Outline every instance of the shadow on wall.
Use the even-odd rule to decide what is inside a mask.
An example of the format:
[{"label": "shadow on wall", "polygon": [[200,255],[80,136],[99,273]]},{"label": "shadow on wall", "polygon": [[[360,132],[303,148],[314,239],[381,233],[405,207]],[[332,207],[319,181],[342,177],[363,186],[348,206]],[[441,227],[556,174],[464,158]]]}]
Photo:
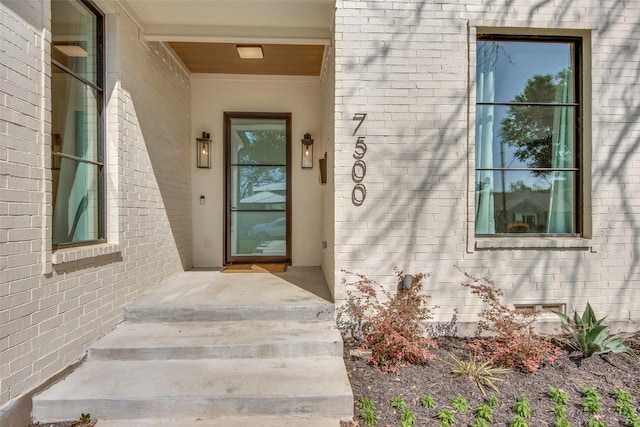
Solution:
[{"label": "shadow on wall", "polygon": [[[467,159],[467,121],[468,107],[467,81],[462,81],[452,90],[447,108],[404,128],[399,124],[386,135],[377,135],[390,141],[383,155],[387,165],[397,164],[409,172],[386,176],[385,188],[400,190],[387,192],[367,208],[367,222],[387,225],[378,234],[367,237],[367,246],[373,247],[387,245],[389,236],[393,236],[393,217],[399,222],[411,224],[408,241],[394,248],[394,258],[402,262],[414,259],[413,251],[423,218],[432,216],[440,225],[443,234],[429,238],[435,243],[431,253],[451,252],[451,240],[464,244],[466,240],[466,218],[460,218],[468,210],[459,206],[469,198],[466,181]],[[630,61],[640,62],[640,45],[637,40],[621,38],[614,33],[622,26],[628,34],[640,34],[640,19],[629,25],[624,0],[615,0],[597,19],[601,26],[593,30],[598,39],[616,38],[618,45],[607,44],[614,52],[610,54],[612,75],[608,77],[617,87],[609,92],[608,107],[626,113],[625,123],[609,128],[605,117],[595,107],[593,117],[593,159],[599,159],[592,171],[592,193],[595,197],[600,192],[617,193],[626,222],[625,231],[631,233],[631,243],[622,248],[632,259],[626,270],[619,272],[628,284],[638,283],[640,263],[640,225],[638,221],[639,210],[627,187],[633,173],[633,153],[640,152],[640,102],[630,94],[638,93],[640,85],[640,68],[629,65]],[[423,1],[417,2],[407,18],[393,18],[396,31],[375,33],[381,38],[362,42],[363,48],[370,47],[367,58],[347,59],[343,66],[346,74],[363,75],[374,65],[381,69],[375,87],[389,89],[395,80],[390,60],[395,52],[411,49],[416,36],[405,28],[424,24],[423,19],[448,13],[444,19],[461,22],[460,31],[467,31],[455,8],[443,12],[440,4]],[[532,1],[529,10],[517,14],[527,17],[531,27],[536,27],[538,13],[553,14],[560,20],[576,9],[574,0]],[[553,262],[556,251],[539,251],[514,285],[515,292],[528,290],[530,283],[523,283],[528,276],[555,269]],[[515,0],[486,0],[485,9],[491,11],[492,21],[501,16],[503,21],[495,25],[510,26],[508,20],[524,4]],[[570,259],[572,281],[589,275],[583,251],[574,251],[574,259]],[[341,100],[361,96],[363,90],[370,90],[363,81],[357,81],[343,94]],[[455,264],[455,260],[440,261],[435,254],[432,261],[434,270],[447,270]],[[445,194],[447,199],[459,199],[444,206],[433,201]],[[446,72],[445,65],[436,65],[433,71],[433,76]],[[619,298],[628,298],[628,286],[619,289]],[[607,220],[600,217],[602,226],[594,225],[606,234]],[[407,197],[407,173],[414,182],[408,189],[413,195]],[[359,246],[345,259],[358,259]],[[386,8],[384,2],[372,2],[370,7]],[[600,137],[605,134],[609,135],[606,144],[601,144]],[[617,192],[611,192],[611,184],[619,187]],[[438,206],[441,212],[433,213],[432,206]],[[574,288],[571,295],[578,295],[580,289]],[[423,135],[410,133],[419,128]],[[629,69],[635,69],[635,75],[628,75]],[[402,147],[412,147],[403,153]],[[465,171],[461,185],[461,171]],[[466,35],[457,39],[466,41]],[[371,201],[376,197],[370,192]],[[424,65],[427,72],[430,65]]]},{"label": "shadow on wall", "polygon": [[[156,228],[163,233],[165,214],[174,242],[156,241],[165,251],[172,242],[178,252],[183,269],[191,268],[192,262],[191,167],[191,141],[190,116],[191,100],[189,83],[176,74],[155,52],[155,48],[164,49],[150,42],[150,51],[142,46],[141,42],[134,38],[125,46],[120,46],[126,58],[136,58],[133,64],[125,63],[119,71],[123,94],[133,109],[132,121],[125,125],[134,129],[135,140],[125,141],[126,159],[134,159],[129,163],[135,175],[143,179],[134,179],[125,185],[125,191],[132,186],[140,192],[140,204],[133,202],[131,207],[140,211],[142,225],[146,223],[147,232],[153,234]],[[156,186],[162,200],[155,198]],[[124,180],[130,179],[124,171]]]}]

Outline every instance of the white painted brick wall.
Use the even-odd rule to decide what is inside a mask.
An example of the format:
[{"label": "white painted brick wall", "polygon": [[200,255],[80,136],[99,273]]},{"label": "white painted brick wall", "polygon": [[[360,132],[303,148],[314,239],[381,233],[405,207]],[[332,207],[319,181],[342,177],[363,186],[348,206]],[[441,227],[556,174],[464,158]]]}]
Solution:
[{"label": "white painted brick wall", "polygon": [[46,99],[50,92],[49,1],[37,2],[9,1],[0,4],[0,216],[0,417],[2,406],[13,401],[82,357],[87,345],[122,320],[123,306],[164,278],[191,266],[190,139],[190,100],[189,77],[175,62],[163,46],[138,41],[138,29],[122,11],[107,18],[108,75],[107,110],[109,245],[60,251],[52,254],[50,250],[51,181],[49,167],[50,104]]},{"label": "white painted brick wall", "polygon": [[[508,2],[472,0],[447,0],[443,2],[337,0],[335,35],[336,42],[335,229],[336,246],[335,275],[337,299],[344,298],[341,269],[363,273],[391,288],[395,283],[392,267],[397,266],[407,272],[432,272],[432,277],[425,280],[426,292],[433,296],[432,302],[442,307],[435,312],[439,320],[448,320],[456,307],[460,312],[459,321],[477,321],[478,301],[459,285],[465,279],[457,267],[477,276],[488,275],[506,292],[506,303],[566,303],[569,309],[582,309],[588,299],[600,315],[608,314],[610,321],[631,322],[640,327],[640,259],[640,203],[636,197],[640,190],[638,142],[640,138],[640,49],[640,23],[628,17],[639,15],[640,2],[601,0],[538,2],[531,0]],[[539,28],[550,34],[584,30],[591,31],[591,54],[585,57],[592,73],[591,118],[592,239],[588,248],[477,249],[473,231],[473,206],[474,96],[475,27],[515,27],[519,29]],[[366,137],[366,201],[359,208],[351,203],[353,154],[355,140],[353,114],[361,112],[369,113],[358,134]]]}]

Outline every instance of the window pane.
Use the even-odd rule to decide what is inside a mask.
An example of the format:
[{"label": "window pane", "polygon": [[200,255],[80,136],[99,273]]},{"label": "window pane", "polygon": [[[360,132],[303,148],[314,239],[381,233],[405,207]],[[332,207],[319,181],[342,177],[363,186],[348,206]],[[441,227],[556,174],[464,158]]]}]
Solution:
[{"label": "window pane", "polygon": [[99,195],[100,181],[100,172],[98,166],[63,158],[60,162],[60,169],[52,171],[53,179],[53,244],[79,242],[99,239],[99,219],[101,207]]},{"label": "window pane", "polygon": [[264,119],[239,119],[235,118],[231,119],[232,125],[232,164],[239,164],[286,165],[286,120],[278,119],[274,120]]},{"label": "window pane", "polygon": [[233,195],[232,204],[235,208],[246,210],[281,210],[285,209],[286,203],[286,172],[285,167],[257,166],[232,166],[232,179],[238,180],[238,185],[235,185],[239,193]]},{"label": "window pane", "polygon": [[477,105],[477,145],[476,168],[572,168],[576,163],[574,144],[575,122],[576,107]]},{"label": "window pane", "polygon": [[[61,144],[60,149],[63,153],[96,162],[100,162],[101,158],[99,150],[100,145],[99,136],[101,132],[101,124],[99,108],[98,95],[95,90],[68,74],[60,71],[54,73],[52,77],[52,133],[59,136]],[[52,68],[59,70],[56,66]]]},{"label": "window pane", "polygon": [[232,246],[231,251],[233,256],[244,255],[259,255],[282,256],[286,256],[286,214],[283,210],[282,212],[233,212],[232,224],[237,228],[237,238]]},{"label": "window pane", "polygon": [[98,58],[99,54],[97,16],[77,0],[53,0],[51,9],[52,17],[52,37],[53,45],[51,50],[53,59],[94,84],[98,84]]},{"label": "window pane", "polygon": [[477,96],[478,102],[519,102],[548,103],[575,102],[574,85],[573,43],[567,43],[500,41],[477,41],[477,82],[482,90],[478,90]]},{"label": "window pane", "polygon": [[576,172],[549,172],[543,175],[522,171],[477,171],[476,176],[476,234],[511,233],[576,233],[574,196]]},{"label": "window pane", "polygon": [[52,157],[51,161],[53,206],[52,240],[54,245],[95,241],[104,237],[104,227],[102,223],[103,171],[100,165],[87,162],[101,163],[103,159],[102,150],[102,94],[100,88],[103,80],[101,75],[102,35],[102,16],[88,7],[81,0],[51,0],[52,28],[51,107]]}]

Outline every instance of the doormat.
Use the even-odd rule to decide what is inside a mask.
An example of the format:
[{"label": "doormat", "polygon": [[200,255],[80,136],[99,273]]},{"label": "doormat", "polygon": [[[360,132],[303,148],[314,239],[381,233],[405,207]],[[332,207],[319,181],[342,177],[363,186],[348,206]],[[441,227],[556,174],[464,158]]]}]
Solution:
[{"label": "doormat", "polygon": [[287,269],[287,264],[231,264],[226,266],[222,271],[228,273],[276,273],[285,272]]}]

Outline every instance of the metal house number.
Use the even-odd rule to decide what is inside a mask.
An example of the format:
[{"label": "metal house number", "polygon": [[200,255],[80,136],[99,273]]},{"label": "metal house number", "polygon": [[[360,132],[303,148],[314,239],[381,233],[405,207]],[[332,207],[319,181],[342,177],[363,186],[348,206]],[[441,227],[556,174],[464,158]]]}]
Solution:
[{"label": "metal house number", "polygon": [[[366,164],[363,159],[367,150],[367,147],[365,143],[365,136],[358,136],[355,143],[355,147],[353,156],[355,160],[352,169],[352,179],[355,184],[352,193],[352,203],[356,206],[360,206],[363,204],[366,197],[366,188],[363,183],[366,173]],[[351,136],[355,136],[366,117],[367,113],[355,113],[352,120],[359,122]]]}]

